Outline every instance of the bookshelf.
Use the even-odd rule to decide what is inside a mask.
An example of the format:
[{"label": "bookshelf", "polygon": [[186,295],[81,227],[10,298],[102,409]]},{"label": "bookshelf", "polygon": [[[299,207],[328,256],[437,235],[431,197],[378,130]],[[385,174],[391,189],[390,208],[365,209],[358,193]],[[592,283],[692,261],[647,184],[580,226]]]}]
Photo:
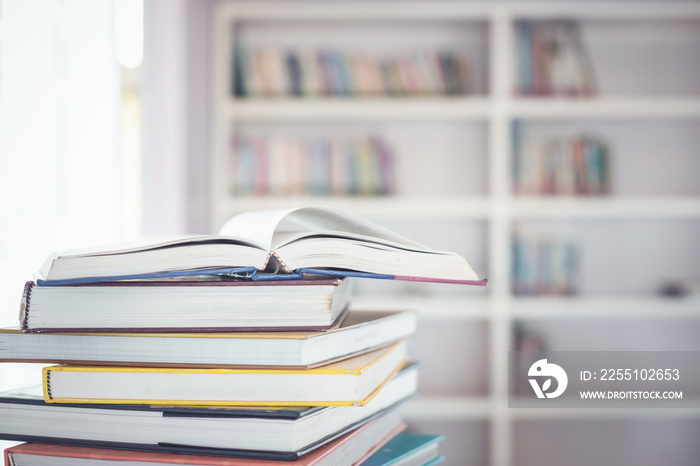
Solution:
[{"label": "bookshelf", "polygon": [[[526,465],[535,460],[554,465],[557,451],[549,459],[527,454],[554,441],[565,444],[570,437],[607,422],[657,434],[656,421],[700,434],[700,412],[693,410],[508,410],[507,356],[516,324],[547,333],[562,332],[550,350],[573,349],[566,339],[584,329],[606,326],[622,343],[591,338],[591,349],[640,349],[640,338],[658,327],[666,330],[654,349],[700,349],[689,335],[700,330],[700,303],[696,297],[670,298],[656,294],[658,284],[667,279],[700,278],[698,251],[692,251],[700,230],[700,185],[696,182],[700,167],[695,152],[700,143],[700,65],[695,58],[700,50],[700,6],[688,3],[586,3],[582,2],[414,3],[325,3],[291,2],[280,4],[221,2],[214,9],[212,37],[212,160],[211,173],[212,231],[237,211],[305,205],[335,206],[365,216],[425,243],[464,253],[480,275],[490,278],[486,293],[396,284],[361,284],[356,308],[416,308],[429,335],[418,335],[414,354],[423,359],[434,384],[404,410],[407,420],[418,429],[437,428],[447,434],[445,446],[448,464]],[[346,50],[369,49],[380,43],[398,50],[399,37],[411,47],[461,47],[473,60],[474,86],[469,93],[451,96],[343,97],[235,97],[232,93],[232,51],[241,43],[302,48],[329,44]],[[397,188],[392,196],[231,196],[229,143],[236,134],[361,135],[377,132],[395,149]],[[512,124],[517,121],[539,134],[568,135],[590,131],[612,144],[611,194],[596,196],[525,196],[512,193]],[[589,97],[521,96],[514,94],[515,22],[563,18],[579,22],[598,78],[599,91]],[[512,237],[521,227],[549,235],[574,233],[582,246],[581,286],[572,296],[515,296],[512,291]],[[634,252],[663,244],[671,248],[667,256],[636,257]],[[677,462],[692,458],[696,448],[690,440],[677,446]],[[468,355],[461,364],[449,356],[451,346]],[[451,339],[431,348],[430,341],[448,333]],[[601,274],[621,272],[620,281],[600,279]],[[541,428],[554,435],[554,440],[528,432]],[[607,258],[616,262],[612,272],[600,268]],[[626,433],[614,433],[624,445],[632,445]],[[624,345],[627,326],[638,332]],[[462,377],[468,372],[478,383]],[[679,271],[666,277],[663,270]],[[632,464],[620,457],[618,464]]]}]

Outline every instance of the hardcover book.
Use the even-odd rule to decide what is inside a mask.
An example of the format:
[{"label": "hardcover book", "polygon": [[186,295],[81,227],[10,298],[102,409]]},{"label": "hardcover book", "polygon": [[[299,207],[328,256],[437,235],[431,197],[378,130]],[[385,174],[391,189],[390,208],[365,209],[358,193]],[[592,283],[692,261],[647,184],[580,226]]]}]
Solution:
[{"label": "hardcover book", "polygon": [[299,332],[173,333],[55,333],[47,334],[23,333],[18,329],[0,329],[0,362],[35,362],[61,364],[166,367],[191,367],[232,368],[246,366],[262,366],[282,368],[309,369],[374,350],[410,336],[415,332],[417,321],[416,313],[404,311],[350,311],[337,329],[327,331]]},{"label": "hardcover book", "polygon": [[91,366],[55,366],[43,368],[44,399],[49,403],[121,403],[163,405],[203,405],[304,406],[365,405],[380,391],[382,387],[406,362],[406,344],[403,340],[391,346],[308,371],[285,369],[195,369]]},{"label": "hardcover book", "polygon": [[170,276],[212,274],[248,274],[253,279],[298,279],[306,275],[355,276],[384,279],[485,285],[486,281],[479,278],[464,257],[452,252],[437,251],[417,243],[360,217],[330,208],[301,208],[297,209],[250,212],[235,216],[226,223],[217,236],[201,236],[155,242],[145,241],[127,246],[117,246],[53,254],[45,262],[40,271],[39,285],[62,285],[80,283]]},{"label": "hardcover book", "polygon": [[[259,466],[288,465],[289,461],[215,457],[209,456],[151,452],[43,444],[23,444],[5,450],[5,466],[108,466],[113,464],[136,465],[153,464],[203,466]],[[391,412],[341,437],[294,462],[295,465],[314,466],[345,464],[357,464],[365,459],[405,428],[397,413]]]},{"label": "hardcover book", "polygon": [[0,439],[16,441],[163,452],[251,458],[295,460],[390,410],[416,395],[418,368],[416,364],[409,364],[390,380],[371,402],[365,406],[311,407],[238,407],[162,406],[115,404],[58,404],[44,402],[40,385],[34,389],[0,393]]},{"label": "hardcover book", "polygon": [[26,283],[20,308],[20,327],[25,332],[212,332],[302,330],[326,330],[339,326],[343,312],[349,304],[352,290],[350,279],[335,279],[280,281],[180,280],[126,281],[65,286],[36,286],[33,281]]}]

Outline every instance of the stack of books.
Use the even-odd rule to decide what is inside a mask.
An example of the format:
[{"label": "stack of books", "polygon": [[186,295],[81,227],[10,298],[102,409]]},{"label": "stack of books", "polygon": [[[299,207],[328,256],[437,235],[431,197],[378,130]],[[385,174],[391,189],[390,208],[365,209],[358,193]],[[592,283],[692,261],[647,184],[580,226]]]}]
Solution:
[{"label": "stack of books", "polygon": [[416,329],[416,315],[405,311],[349,311],[351,278],[359,277],[484,285],[461,255],[428,249],[358,217],[328,209],[307,208],[286,211],[256,212],[234,217],[217,236],[196,237],[52,255],[42,267],[39,280],[26,284],[21,306],[20,328],[0,331],[0,361],[59,363],[43,369],[43,386],[0,393],[0,435],[2,439],[29,442],[6,450],[6,465],[95,465],[104,460],[138,464],[146,463],[208,465],[324,464],[433,464],[442,460],[437,448],[442,436],[406,435],[397,407],[417,394],[417,364],[407,360],[406,340]]}]

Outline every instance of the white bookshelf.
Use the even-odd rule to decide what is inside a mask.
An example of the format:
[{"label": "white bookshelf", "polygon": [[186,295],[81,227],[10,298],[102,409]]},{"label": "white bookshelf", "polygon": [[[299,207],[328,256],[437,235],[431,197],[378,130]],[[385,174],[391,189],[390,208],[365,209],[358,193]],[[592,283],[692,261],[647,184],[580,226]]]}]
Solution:
[{"label": "white bookshelf", "polygon": [[409,219],[417,215],[426,218],[487,219],[489,214],[491,206],[491,200],[486,197],[437,197],[398,198],[393,196],[385,197],[329,197],[318,197],[304,196],[291,198],[247,198],[239,200],[233,199],[228,200],[228,211],[232,212],[264,209],[269,208],[289,208],[302,205],[329,206],[351,211],[359,215],[368,217],[379,216],[397,219]]},{"label": "white bookshelf", "polygon": [[678,218],[696,219],[700,218],[700,198],[687,196],[666,197],[625,197],[621,196],[592,198],[582,198],[554,196],[547,198],[533,198],[521,197],[511,200],[508,204],[512,210],[512,217],[519,219],[557,219],[588,218],[592,219],[647,218],[651,219]]},{"label": "white bookshelf", "polygon": [[656,98],[634,97],[594,97],[584,99],[567,99],[555,98],[546,100],[521,97],[513,100],[510,104],[510,114],[515,118],[538,119],[565,118],[570,119],[595,119],[606,120],[614,118],[630,119],[687,118],[695,118],[700,117],[700,99],[694,98],[684,98],[662,97]]},{"label": "white bookshelf", "polygon": [[[220,2],[214,10],[212,41],[212,228],[215,232],[230,215],[240,211],[308,205],[335,206],[378,221],[420,232],[431,226],[438,232],[423,241],[442,250],[457,240],[453,237],[443,243],[441,225],[461,224],[487,233],[478,247],[486,257],[475,267],[490,279],[486,294],[463,294],[435,289],[406,292],[395,285],[389,295],[375,289],[355,299],[356,308],[409,308],[417,311],[421,322],[433,327],[477,328],[487,334],[473,346],[485,362],[473,376],[486,378],[487,392],[425,393],[402,409],[409,422],[455,422],[470,426],[487,425],[487,441],[474,461],[500,466],[518,465],[516,446],[521,444],[516,422],[561,421],[561,431],[576,430],[577,423],[610,419],[679,419],[700,417],[696,410],[573,410],[507,409],[507,356],[516,322],[526,322],[531,328],[562,321],[573,331],[580,322],[603,322],[621,326],[626,322],[652,326],[666,322],[700,327],[700,301],[696,298],[665,298],[637,290],[615,294],[587,292],[569,297],[516,297],[511,294],[511,235],[519,224],[533,224],[546,231],[571,222],[598,247],[594,228],[621,229],[620,238],[636,227],[652,243],[658,230],[669,235],[673,248],[695,248],[691,233],[700,231],[700,192],[656,193],[653,184],[641,193],[614,192],[604,197],[518,197],[511,193],[511,123],[518,119],[536,125],[579,123],[615,132],[615,122],[658,125],[662,129],[700,123],[700,84],[681,84],[658,90],[654,80],[648,93],[626,88],[624,70],[613,73],[614,61],[607,54],[626,47],[626,30],[637,39],[629,41],[631,66],[643,65],[645,41],[638,39],[641,27],[663,37],[669,24],[684,26],[667,44],[672,53],[676,39],[684,44],[676,63],[689,63],[675,72],[699,77],[697,60],[688,60],[688,50],[700,53],[700,11],[700,5],[688,3],[534,2],[463,3],[420,2],[397,5],[390,2],[285,2],[271,7],[263,2]],[[370,33],[357,35],[356,41],[365,46],[382,35],[381,28],[417,28],[411,40],[421,37],[420,25],[430,24],[430,38],[458,42],[462,37],[453,33],[456,27],[475,30],[475,40],[487,59],[477,63],[486,73],[486,82],[475,94],[455,97],[352,98],[236,98],[231,95],[231,46],[239,27],[249,32],[261,24],[266,34],[278,26],[288,36],[263,39],[281,44],[297,32],[306,42],[316,40],[312,30],[353,23],[370,24]],[[288,125],[322,133],[347,126],[351,132],[374,127],[408,152],[398,155],[409,168],[398,174],[420,180],[420,163],[411,171],[410,164],[427,155],[422,140],[456,133],[452,147],[436,146],[445,151],[441,171],[447,175],[455,169],[444,160],[462,163],[462,159],[475,160],[474,188],[451,186],[442,193],[440,182],[430,187],[440,193],[401,191],[389,197],[235,197],[230,194],[228,142],[233,132],[262,126],[274,132]],[[604,63],[600,93],[589,98],[525,97],[513,95],[514,20],[570,17],[595,32],[590,52]],[[697,141],[691,133],[680,142],[682,170],[696,170]],[[612,154],[627,158],[625,168],[634,167],[637,154]],[[459,358],[446,353],[447,367],[459,366]],[[435,25],[444,24],[451,33],[441,37]],[[448,458],[447,464],[464,464],[460,458]],[[629,147],[629,141],[621,141],[620,148]],[[600,43],[612,39],[612,48]],[[444,183],[459,184],[453,177]],[[672,334],[666,344],[673,348]],[[618,245],[608,245],[613,254]],[[454,146],[468,145],[469,151]]]},{"label": "white bookshelf", "polygon": [[459,120],[470,119],[487,119],[492,105],[487,98],[473,97],[408,98],[403,99],[364,98],[352,100],[340,98],[310,99],[306,101],[286,99],[231,99],[226,111],[231,119],[245,121],[294,120],[292,121],[327,119],[343,121],[358,120],[362,121],[391,118],[404,121],[421,120],[428,118],[453,119]]},{"label": "white bookshelf", "polygon": [[419,421],[423,419],[460,420],[487,420],[491,417],[493,410],[491,401],[487,398],[470,397],[448,396],[437,397],[423,396],[411,401],[403,410],[403,415],[408,421],[415,420]]}]

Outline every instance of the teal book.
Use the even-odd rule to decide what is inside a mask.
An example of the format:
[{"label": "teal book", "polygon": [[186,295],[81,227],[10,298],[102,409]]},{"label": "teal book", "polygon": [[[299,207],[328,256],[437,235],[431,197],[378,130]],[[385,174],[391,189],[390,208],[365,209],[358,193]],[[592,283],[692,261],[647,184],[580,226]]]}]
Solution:
[{"label": "teal book", "polygon": [[424,464],[423,466],[433,466],[443,462],[445,458],[443,457],[445,456],[440,456],[430,461],[429,462]]},{"label": "teal book", "polygon": [[396,436],[364,462],[362,466],[382,466],[397,465],[406,466],[410,465],[421,466],[429,464],[436,464],[443,460],[438,453],[438,444],[444,439],[444,435],[432,435],[408,433],[404,432]]}]

